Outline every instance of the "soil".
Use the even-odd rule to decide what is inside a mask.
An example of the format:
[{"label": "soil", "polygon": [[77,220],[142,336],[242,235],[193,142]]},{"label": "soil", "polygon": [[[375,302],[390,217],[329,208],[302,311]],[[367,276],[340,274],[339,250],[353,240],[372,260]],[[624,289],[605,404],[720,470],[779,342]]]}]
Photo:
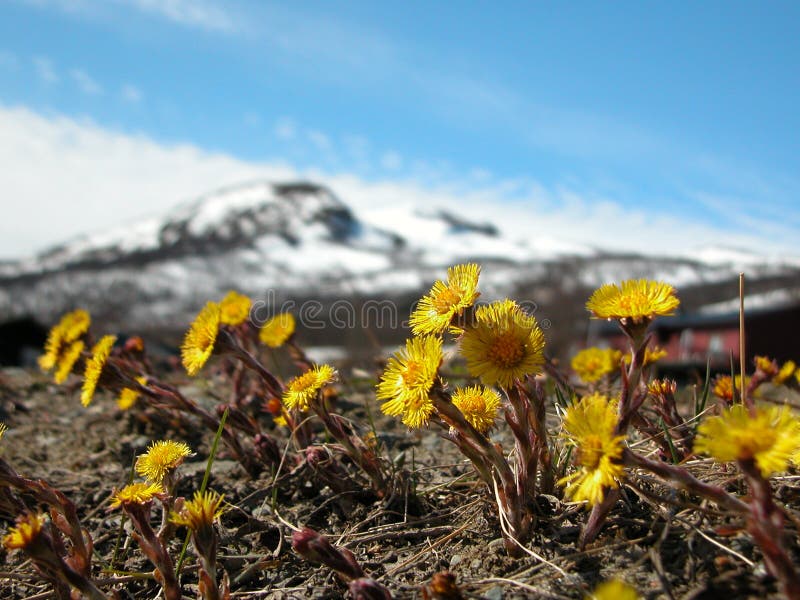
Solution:
[{"label": "soil", "polygon": [[[666,488],[643,474],[633,473],[597,542],[580,551],[576,543],[587,514],[583,508],[552,495],[539,497],[539,518],[529,547],[533,555],[511,558],[505,550],[492,496],[454,446],[430,430],[409,432],[398,421],[379,415],[369,381],[349,388],[336,410],[359,423],[373,422],[385,454],[407,481],[401,492],[381,499],[367,492],[336,494],[309,470],[288,461],[279,470],[250,476],[221,445],[211,470],[209,487],[223,494],[230,507],[220,519],[218,562],[230,580],[231,598],[346,598],[347,586],[328,568],[310,564],[291,549],[291,526],[315,528],[338,546],[351,550],[365,571],[390,590],[394,598],[422,598],[421,588],[438,571],[452,571],[465,598],[582,598],[600,582],[614,576],[627,581],[645,598],[778,598],[776,582],[766,574],[763,561],[741,523],[692,498]],[[121,511],[108,509],[110,495],[130,480],[133,460],[155,439],[185,440],[196,453],[182,467],[178,493],[188,497],[201,485],[214,433],[191,419],[168,418],[140,405],[120,412],[111,397],[100,396],[88,409],[80,406],[77,378],[60,387],[35,371],[8,368],[0,372],[0,417],[10,428],[0,442],[0,456],[23,476],[47,481],[77,505],[81,521],[94,540],[94,574],[100,588],[121,598],[156,598],[160,594],[150,565],[121,524]],[[0,550],[0,597],[13,599],[54,597],[22,552]],[[224,382],[213,379],[207,384],[175,374],[170,379],[189,396],[211,408],[227,395]],[[788,476],[776,481],[778,498],[786,506],[799,506],[798,476]],[[197,597],[195,558],[190,549],[180,578],[186,598]],[[714,474],[718,481],[738,486],[734,472]],[[172,542],[173,557],[178,557],[183,539],[182,531]],[[289,443],[287,435],[276,433],[282,451]],[[0,527],[4,533],[14,520],[5,517]],[[792,526],[789,532],[797,549],[797,530]],[[361,482],[353,464],[346,467]]]}]

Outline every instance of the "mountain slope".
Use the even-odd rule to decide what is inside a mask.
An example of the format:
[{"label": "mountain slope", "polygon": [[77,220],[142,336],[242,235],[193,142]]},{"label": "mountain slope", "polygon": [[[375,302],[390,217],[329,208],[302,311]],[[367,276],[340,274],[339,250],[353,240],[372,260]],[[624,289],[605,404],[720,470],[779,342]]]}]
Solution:
[{"label": "mountain slope", "polygon": [[699,257],[665,258],[604,253],[593,248],[560,243],[555,232],[514,240],[493,224],[471,222],[453,210],[399,206],[376,208],[366,218],[356,214],[327,187],[307,182],[282,183],[254,182],[219,190],[182,205],[164,215],[67,242],[30,259],[0,265],[0,321],[30,313],[48,320],[75,306],[87,307],[98,320],[118,329],[183,325],[207,299],[217,299],[233,287],[259,298],[314,299],[327,303],[356,296],[394,300],[419,295],[454,262],[476,261],[485,265],[482,286],[485,297],[522,293],[545,305],[566,293],[578,293],[604,282],[633,277],[659,278],[684,287],[728,282],[745,263],[749,273],[760,278],[792,276],[797,273],[797,264],[768,261],[726,249],[705,249]]}]

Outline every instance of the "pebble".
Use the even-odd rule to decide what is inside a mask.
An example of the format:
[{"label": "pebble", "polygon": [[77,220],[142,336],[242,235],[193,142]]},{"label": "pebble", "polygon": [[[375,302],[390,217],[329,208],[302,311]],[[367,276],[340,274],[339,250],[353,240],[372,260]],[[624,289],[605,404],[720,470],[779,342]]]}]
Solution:
[{"label": "pebble", "polygon": [[503,589],[501,586],[494,586],[487,591],[483,597],[487,600],[502,600],[504,596]]},{"label": "pebble", "polygon": [[463,558],[460,554],[454,554],[451,558],[449,563],[449,567],[452,569],[453,568],[462,562]]}]

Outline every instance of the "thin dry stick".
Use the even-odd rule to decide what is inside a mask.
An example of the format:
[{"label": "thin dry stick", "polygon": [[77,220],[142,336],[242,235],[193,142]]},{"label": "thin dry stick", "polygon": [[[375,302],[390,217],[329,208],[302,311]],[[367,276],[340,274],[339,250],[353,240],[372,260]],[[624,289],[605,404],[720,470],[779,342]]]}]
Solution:
[{"label": "thin dry stick", "polygon": [[[510,523],[508,523],[507,517],[502,511],[498,511],[498,515],[501,529],[508,539],[510,540],[526,553],[541,563],[546,565],[555,570],[563,576],[568,577],[567,573],[557,565],[532,551],[524,545],[512,535],[511,530]],[[494,480],[494,493],[499,507],[500,500],[499,491],[496,480]]]},{"label": "thin dry stick", "polygon": [[[740,382],[742,404],[751,408],[746,392],[745,377],[746,366],[745,349],[745,331],[744,308],[744,281],[745,277],[744,273],[739,273],[739,342],[740,364]],[[733,386],[735,389],[735,381]]]},{"label": "thin dry stick", "polygon": [[381,579],[388,576],[392,576],[412,564],[420,558],[431,552],[431,551],[452,539],[469,527],[470,523],[468,522],[459,528],[444,536],[432,542],[429,546],[375,579],[379,581]]}]

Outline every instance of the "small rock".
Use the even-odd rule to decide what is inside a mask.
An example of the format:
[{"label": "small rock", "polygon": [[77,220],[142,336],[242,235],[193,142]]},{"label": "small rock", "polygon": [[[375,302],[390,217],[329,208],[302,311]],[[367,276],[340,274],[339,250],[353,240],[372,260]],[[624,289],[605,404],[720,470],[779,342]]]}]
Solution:
[{"label": "small rock", "polygon": [[461,563],[463,559],[461,555],[460,554],[456,554],[451,557],[449,564],[449,566],[451,569]]},{"label": "small rock", "polygon": [[492,549],[500,548],[503,549],[505,548],[505,540],[501,537],[502,538],[497,538],[491,541],[488,545],[489,548]]},{"label": "small rock", "polygon": [[504,596],[503,592],[503,588],[500,586],[494,586],[487,591],[483,597],[487,600],[502,600]]}]

